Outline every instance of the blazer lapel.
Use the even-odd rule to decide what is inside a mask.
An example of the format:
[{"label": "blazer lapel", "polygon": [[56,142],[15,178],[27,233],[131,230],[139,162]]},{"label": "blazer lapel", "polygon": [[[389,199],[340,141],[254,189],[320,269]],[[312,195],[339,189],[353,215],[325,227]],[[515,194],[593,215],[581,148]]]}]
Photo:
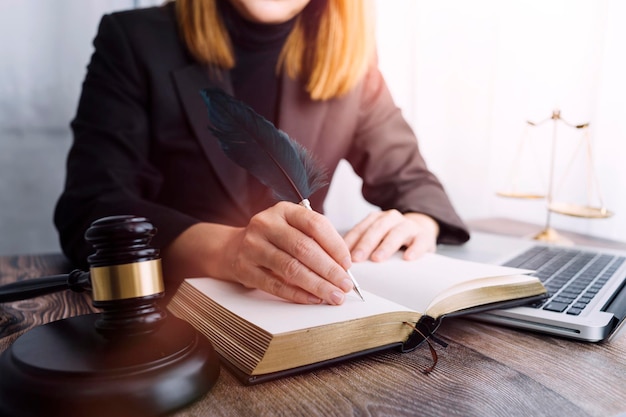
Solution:
[{"label": "blazer lapel", "polygon": [[232,95],[232,88],[227,70],[220,73],[222,79],[218,81],[209,76],[208,69],[198,64],[173,71],[173,78],[189,122],[205,154],[223,185],[237,207],[245,217],[249,217],[248,202],[248,195],[247,172],[228,158],[220,147],[217,140],[208,129],[209,120],[207,114],[206,106],[199,93],[200,90],[211,86],[220,88]]}]

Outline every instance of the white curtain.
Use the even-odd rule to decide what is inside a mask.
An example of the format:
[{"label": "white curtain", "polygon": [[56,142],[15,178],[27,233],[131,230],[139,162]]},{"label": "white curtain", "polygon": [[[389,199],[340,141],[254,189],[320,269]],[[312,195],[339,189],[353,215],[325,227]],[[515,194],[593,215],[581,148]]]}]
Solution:
[{"label": "white curtain", "polygon": [[[550,118],[555,109],[560,109],[562,120],[576,125],[589,122],[589,128],[576,130],[558,122],[553,181],[553,201],[605,207],[616,213],[608,219],[590,219],[551,214],[551,226],[626,241],[626,171],[623,167],[626,156],[626,33],[626,2],[618,0],[445,0],[436,1],[412,0],[378,1],[377,5],[380,64],[395,99],[417,134],[420,146],[432,170],[441,178],[462,218],[506,217],[537,223],[540,229],[547,217],[546,200],[513,199],[498,197],[495,192],[510,190],[515,170],[519,191],[548,191],[553,125],[552,119],[539,127],[529,128],[527,121],[539,122]],[[349,227],[371,208],[361,202],[358,193],[359,182],[345,165],[338,174],[342,180],[331,189],[332,200],[327,206],[328,215],[342,228]],[[586,170],[583,132],[588,132],[595,172]]]}]

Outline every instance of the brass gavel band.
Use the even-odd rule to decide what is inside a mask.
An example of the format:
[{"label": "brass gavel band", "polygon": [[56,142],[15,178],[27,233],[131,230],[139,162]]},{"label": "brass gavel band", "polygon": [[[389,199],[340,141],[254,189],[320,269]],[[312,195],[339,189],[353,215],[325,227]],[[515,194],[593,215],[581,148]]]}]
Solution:
[{"label": "brass gavel band", "polygon": [[93,297],[93,301],[107,301],[140,297],[152,295],[160,293],[164,291],[161,264],[160,259],[117,265],[90,268]]}]

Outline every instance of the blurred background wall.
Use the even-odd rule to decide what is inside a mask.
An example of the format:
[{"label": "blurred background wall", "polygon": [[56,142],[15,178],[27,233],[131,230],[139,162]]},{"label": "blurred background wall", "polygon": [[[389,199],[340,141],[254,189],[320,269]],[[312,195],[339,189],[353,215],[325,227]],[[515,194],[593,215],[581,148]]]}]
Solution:
[{"label": "blurred background wall", "polygon": [[58,238],[52,222],[54,206],[63,186],[65,160],[71,141],[69,122],[74,116],[82,82],[92,50],[92,42],[102,13],[159,3],[155,1],[112,0],[0,0],[0,254],[48,252],[60,252]]},{"label": "blurred background wall", "polygon": [[[540,122],[550,118],[554,109],[559,109],[564,120],[575,125],[589,122],[588,134],[592,149],[591,159],[586,157],[582,132],[558,123],[553,182],[553,201],[607,208],[615,213],[611,218],[591,219],[551,214],[552,227],[626,241],[626,171],[623,167],[626,150],[626,37],[626,2],[618,0],[442,0],[438,1],[410,0],[379,1],[377,5],[380,64],[394,97],[417,134],[420,146],[431,169],[439,176],[463,218],[506,217],[536,223],[539,231],[546,222],[546,199],[525,200],[497,197],[497,191],[511,191],[514,179],[519,192],[547,193],[553,124],[551,120],[536,128],[529,128],[527,121]],[[359,182],[345,165],[340,175],[346,179],[335,184],[327,213],[344,229],[355,221],[355,213],[363,214],[371,208],[357,203]],[[588,175],[587,162],[592,160],[596,175]]]},{"label": "blurred background wall", "polygon": [[[545,200],[522,200],[497,197],[495,192],[510,189],[512,168],[519,162],[520,187],[542,192],[546,189],[552,130],[551,122],[529,131],[526,121],[545,121],[557,107],[565,120],[574,124],[589,122],[594,165],[603,205],[616,213],[610,219],[592,220],[553,214],[552,226],[625,241],[626,223],[626,170],[622,168],[626,152],[626,24],[626,3],[619,0],[479,0],[473,1],[377,0],[379,54],[381,67],[399,107],[418,135],[419,144],[432,170],[439,176],[461,215],[466,219],[499,216],[534,222],[540,229],[546,217]],[[53,207],[63,185],[65,157],[71,142],[69,123],[73,117],[100,16],[110,11],[161,4],[152,0],[0,0],[0,254],[60,251],[52,220]],[[575,153],[581,138],[580,132],[559,126],[555,176],[555,199],[587,204],[587,186],[582,153]],[[327,214],[341,230],[350,227],[372,208],[359,197],[360,182],[346,165],[341,166],[326,206]],[[530,150],[520,151],[521,142],[531,142]],[[599,205],[594,188],[591,204]]]}]

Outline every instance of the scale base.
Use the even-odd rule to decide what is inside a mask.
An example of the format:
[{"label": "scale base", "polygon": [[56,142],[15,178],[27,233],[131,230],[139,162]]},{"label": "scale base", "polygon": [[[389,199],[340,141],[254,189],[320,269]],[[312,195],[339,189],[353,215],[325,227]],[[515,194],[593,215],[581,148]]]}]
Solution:
[{"label": "scale base", "polygon": [[554,228],[548,227],[543,230],[539,233],[532,237],[534,238],[532,239],[544,242],[557,244],[564,245],[573,245],[573,242],[559,234]]},{"label": "scale base", "polygon": [[219,360],[208,340],[187,323],[169,315],[157,330],[133,336],[122,336],[108,339],[97,332],[94,325],[100,314],[90,314],[52,322],[32,329],[16,340],[0,357],[0,414],[17,417],[36,416],[95,416],[152,416],[163,415],[188,404],[202,396],[213,386],[219,375]]}]

